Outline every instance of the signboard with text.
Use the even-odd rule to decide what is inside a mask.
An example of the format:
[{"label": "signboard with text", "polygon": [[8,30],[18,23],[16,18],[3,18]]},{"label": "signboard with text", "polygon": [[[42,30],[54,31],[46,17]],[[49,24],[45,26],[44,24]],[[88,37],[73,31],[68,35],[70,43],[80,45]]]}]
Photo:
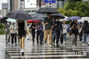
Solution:
[{"label": "signboard with text", "polygon": [[37,2],[36,0],[25,0],[25,8],[36,8]]},{"label": "signboard with text", "polygon": [[56,1],[54,0],[44,0],[44,3],[56,3]]}]

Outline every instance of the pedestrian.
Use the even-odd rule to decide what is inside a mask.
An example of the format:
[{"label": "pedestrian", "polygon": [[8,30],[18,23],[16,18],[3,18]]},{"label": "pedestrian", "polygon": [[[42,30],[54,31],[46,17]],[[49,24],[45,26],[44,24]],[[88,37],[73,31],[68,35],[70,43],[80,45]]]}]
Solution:
[{"label": "pedestrian", "polygon": [[21,20],[18,20],[18,33],[20,42],[21,50],[22,51],[20,51],[23,56],[24,54],[24,43],[26,36],[26,30],[25,25],[25,21]]},{"label": "pedestrian", "polygon": [[88,21],[84,21],[83,30],[83,34],[84,38],[83,39],[83,43],[88,43],[89,46],[89,25]]},{"label": "pedestrian", "polygon": [[40,38],[40,45],[42,45],[43,39],[43,26],[42,21],[39,21],[39,24],[38,22],[36,26],[37,30],[37,46],[39,43],[39,36]]},{"label": "pedestrian", "polygon": [[35,39],[35,32],[36,26],[34,22],[33,21],[31,25],[32,37],[33,45],[34,47]]},{"label": "pedestrian", "polygon": [[55,19],[53,17],[52,22],[52,44],[54,47],[55,43]]},{"label": "pedestrian", "polygon": [[6,37],[6,44],[10,43],[10,23],[8,22],[5,27]]},{"label": "pedestrian", "polygon": [[64,20],[62,25],[63,31],[63,43],[66,44],[67,36],[67,26],[65,22],[65,20]]},{"label": "pedestrian", "polygon": [[11,39],[12,46],[16,46],[17,44],[16,45],[17,40],[17,36],[16,38],[17,34],[17,27],[14,22],[10,25],[10,29]]},{"label": "pedestrian", "polygon": [[49,46],[52,47],[52,22],[51,24],[52,20],[51,15],[50,13],[47,13],[47,18],[45,18],[44,23],[45,27],[44,34],[44,42],[46,45],[47,42],[48,36],[49,34]]},{"label": "pedestrian", "polygon": [[62,44],[62,22],[60,22],[60,17],[58,17],[55,22],[55,33],[56,45],[58,48],[59,44],[59,37]]},{"label": "pedestrian", "polygon": [[79,26],[77,22],[77,20],[73,20],[73,21],[70,26],[70,30],[73,31],[71,33],[73,40],[73,47],[76,47],[77,45],[77,37],[79,33],[78,30]]},{"label": "pedestrian", "polygon": [[81,21],[79,25],[80,26],[79,33],[79,38],[81,42],[82,40],[82,34],[83,36],[82,29],[83,25]]}]

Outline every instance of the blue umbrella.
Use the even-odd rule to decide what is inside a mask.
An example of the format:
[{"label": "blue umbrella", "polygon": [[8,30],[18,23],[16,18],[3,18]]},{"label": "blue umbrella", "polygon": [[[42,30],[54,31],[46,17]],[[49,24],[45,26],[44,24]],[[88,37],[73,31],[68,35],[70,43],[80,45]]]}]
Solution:
[{"label": "blue umbrella", "polygon": [[82,18],[77,16],[73,16],[71,17],[70,17],[66,20],[77,20]]}]

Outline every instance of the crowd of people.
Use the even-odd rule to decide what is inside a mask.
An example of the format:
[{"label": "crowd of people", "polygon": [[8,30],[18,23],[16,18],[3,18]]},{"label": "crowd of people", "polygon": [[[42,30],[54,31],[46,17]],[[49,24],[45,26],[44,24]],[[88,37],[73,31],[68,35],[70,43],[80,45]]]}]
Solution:
[{"label": "crowd of people", "polygon": [[[57,19],[52,18],[50,13],[48,13],[47,16],[44,21],[40,21],[37,23],[32,22],[32,24],[30,25],[28,25],[28,29],[27,28],[25,25],[27,25],[23,20],[18,21],[18,24],[13,23],[9,24],[7,22],[6,29],[7,29],[6,32],[6,43],[8,44],[10,37],[11,35],[11,41],[12,45],[16,45],[15,46],[17,45],[16,41],[17,43],[17,37],[18,35],[20,45],[21,47],[21,52],[24,52],[24,43],[25,39],[31,40],[31,38],[34,46],[36,42],[38,46],[39,45],[47,44],[48,42],[49,47],[50,47],[54,46],[59,47],[59,42],[62,44],[66,45],[67,44],[66,40],[67,42],[67,36],[69,32],[69,36],[72,37],[73,41],[73,47],[76,47],[77,45],[77,40],[79,36],[80,41],[84,43],[82,44],[87,43],[88,43],[89,46],[89,37],[88,39],[89,33],[89,25],[88,21],[84,21],[84,23],[78,23],[77,20],[75,20],[71,21],[71,24],[67,24],[66,23],[66,22],[64,19],[61,23],[60,18],[60,17],[55,18]],[[68,25],[70,26],[68,27],[67,25]],[[32,35],[29,35],[30,34]]]}]

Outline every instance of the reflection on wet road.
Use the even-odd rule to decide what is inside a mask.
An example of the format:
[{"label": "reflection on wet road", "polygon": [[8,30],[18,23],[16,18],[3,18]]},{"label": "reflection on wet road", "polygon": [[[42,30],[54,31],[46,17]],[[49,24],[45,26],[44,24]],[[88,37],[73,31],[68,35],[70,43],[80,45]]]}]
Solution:
[{"label": "reflection on wet road", "polygon": [[30,40],[25,40],[25,52],[24,56],[21,56],[19,44],[17,46],[13,47],[12,46],[11,44],[7,44],[5,48],[5,41],[4,37],[5,36],[0,36],[0,38],[2,37],[3,39],[4,40],[1,39],[0,42],[0,58],[3,59],[76,59],[74,58],[79,59],[89,59],[89,55],[88,57],[89,53],[89,48],[87,44],[83,45],[81,44],[83,43],[78,41],[78,46],[76,47],[72,47],[72,43],[69,43],[73,40],[69,39],[67,40],[67,44],[65,45],[60,44],[60,46],[58,47],[53,46],[51,49],[48,45],[49,44],[37,45],[35,43],[35,46],[32,45],[32,41]]}]

